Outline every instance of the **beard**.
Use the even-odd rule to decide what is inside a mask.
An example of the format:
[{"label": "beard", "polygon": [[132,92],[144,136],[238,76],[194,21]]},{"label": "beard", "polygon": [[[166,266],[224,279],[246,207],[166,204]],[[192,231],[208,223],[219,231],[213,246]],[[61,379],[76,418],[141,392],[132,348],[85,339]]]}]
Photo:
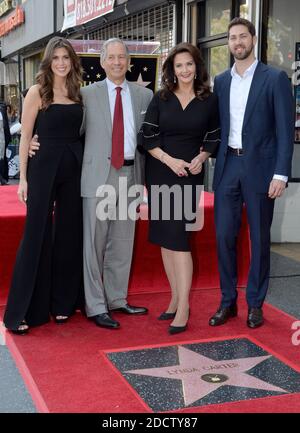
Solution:
[{"label": "beard", "polygon": [[234,50],[231,50],[231,52],[233,56],[236,60],[244,60],[248,58],[252,53],[254,48],[254,44],[252,44],[251,47],[247,48],[241,45],[242,51],[240,52],[239,53]]}]

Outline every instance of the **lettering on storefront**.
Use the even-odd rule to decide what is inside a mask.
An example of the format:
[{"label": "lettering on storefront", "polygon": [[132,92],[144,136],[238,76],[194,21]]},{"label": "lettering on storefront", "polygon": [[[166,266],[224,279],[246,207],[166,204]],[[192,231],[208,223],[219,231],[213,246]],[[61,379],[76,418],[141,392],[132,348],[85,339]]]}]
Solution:
[{"label": "lettering on storefront", "polygon": [[114,0],[96,0],[92,1],[82,0],[77,0],[76,19],[76,25],[81,24],[86,22],[90,20],[101,16],[113,11],[114,4]]},{"label": "lettering on storefront", "polygon": [[114,6],[115,0],[64,0],[64,21],[62,29],[63,30],[83,24],[112,12],[114,11]]},{"label": "lettering on storefront", "polygon": [[6,12],[12,8],[12,1],[10,0],[3,0],[2,2],[1,0],[0,7],[0,16],[4,15]]},{"label": "lettering on storefront", "polygon": [[17,6],[13,13],[12,13],[5,18],[5,19],[1,20],[0,25],[0,37],[1,37],[7,34],[25,22],[25,15],[24,11],[21,7]]}]

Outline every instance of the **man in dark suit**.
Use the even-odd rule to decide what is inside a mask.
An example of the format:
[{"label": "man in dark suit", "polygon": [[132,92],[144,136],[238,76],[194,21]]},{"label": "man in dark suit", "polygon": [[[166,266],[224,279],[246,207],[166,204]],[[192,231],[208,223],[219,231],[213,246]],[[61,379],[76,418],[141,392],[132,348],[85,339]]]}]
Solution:
[{"label": "man in dark suit", "polygon": [[4,102],[0,101],[0,135],[1,133],[0,140],[0,185],[6,185],[8,182],[8,163],[6,155],[6,150],[8,145],[11,140],[11,138],[7,113],[7,107]]},{"label": "man in dark suit", "polygon": [[220,308],[209,320],[210,326],[217,326],[225,323],[228,319],[237,315],[237,256],[236,243],[241,221],[242,208],[245,203],[251,238],[251,259],[246,294],[248,309],[247,325],[251,328],[255,328],[263,324],[262,306],[268,289],[270,264],[270,233],[275,199],[283,194],[290,173],[293,150],[293,99],[289,79],[284,72],[263,64],[255,59],[254,48],[257,40],[253,23],[241,18],[236,18],[229,24],[228,33],[229,48],[235,60],[234,66],[215,78],[214,90],[218,96],[221,122],[221,143],[216,160],[213,186],[215,193],[215,218],[221,290],[222,294]]}]

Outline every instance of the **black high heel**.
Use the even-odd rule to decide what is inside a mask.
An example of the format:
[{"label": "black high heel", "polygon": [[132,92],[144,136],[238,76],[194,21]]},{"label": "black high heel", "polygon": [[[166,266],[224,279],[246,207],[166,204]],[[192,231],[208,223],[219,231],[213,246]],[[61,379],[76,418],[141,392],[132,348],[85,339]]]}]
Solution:
[{"label": "black high heel", "polygon": [[161,315],[156,319],[161,320],[169,320],[174,319],[176,315],[176,311],[173,313],[169,313],[165,312],[161,313]]},{"label": "black high heel", "polygon": [[188,322],[190,315],[190,308],[188,311],[188,318],[186,324],[182,326],[179,326],[169,325],[168,331],[171,335],[183,332],[187,329]]},{"label": "black high heel", "polygon": [[55,315],[54,321],[55,319],[55,323],[60,324],[64,324],[68,321],[69,317],[70,316],[66,316],[60,317],[62,316],[58,315],[56,317]]},{"label": "black high heel", "polygon": [[187,329],[187,324],[183,325],[185,326],[174,326],[170,325],[168,329],[169,334],[171,334],[171,335],[183,332]]}]

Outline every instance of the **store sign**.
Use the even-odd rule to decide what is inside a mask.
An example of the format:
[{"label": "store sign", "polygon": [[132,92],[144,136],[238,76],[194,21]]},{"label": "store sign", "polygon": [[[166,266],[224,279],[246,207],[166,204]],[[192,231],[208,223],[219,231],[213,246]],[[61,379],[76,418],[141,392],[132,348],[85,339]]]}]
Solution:
[{"label": "store sign", "polygon": [[21,7],[17,6],[13,13],[12,13],[5,18],[0,21],[0,37],[4,36],[17,27],[21,25],[25,22],[25,15],[24,11]]},{"label": "store sign", "polygon": [[10,0],[3,0],[2,2],[1,0],[0,7],[0,16],[4,15],[6,12],[12,8],[12,1]]},{"label": "store sign", "polygon": [[113,12],[115,0],[64,0],[64,17],[65,15],[62,31],[66,30],[66,29],[80,25],[107,14]]}]

